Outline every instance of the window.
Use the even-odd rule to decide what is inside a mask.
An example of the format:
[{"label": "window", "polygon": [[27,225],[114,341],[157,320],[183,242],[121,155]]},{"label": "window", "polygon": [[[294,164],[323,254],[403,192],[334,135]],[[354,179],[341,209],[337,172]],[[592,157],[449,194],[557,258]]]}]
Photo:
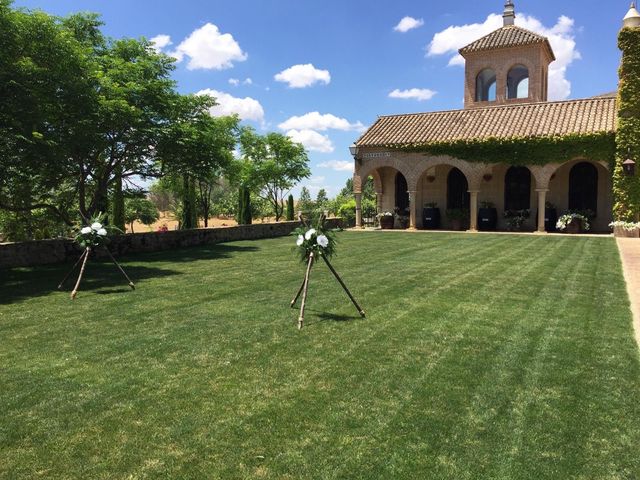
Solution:
[{"label": "window", "polygon": [[597,210],[598,180],[598,175],[597,168],[592,164],[585,162],[580,162],[572,167],[569,177],[569,199],[568,206],[570,211],[583,211],[590,210],[595,214]]},{"label": "window", "polygon": [[468,183],[464,174],[457,168],[452,168],[449,173],[447,179],[447,209],[469,209],[470,203],[470,196],[468,192]]},{"label": "window", "polygon": [[505,200],[504,207],[505,211],[512,210],[519,210],[530,209],[531,174],[528,168],[512,166],[507,171],[505,178]]},{"label": "window", "polygon": [[496,73],[491,69],[485,69],[480,72],[476,78],[476,90],[475,101],[496,101]]},{"label": "window", "polygon": [[527,67],[521,65],[513,66],[508,73],[507,80],[507,99],[520,99],[529,97],[529,73]]}]

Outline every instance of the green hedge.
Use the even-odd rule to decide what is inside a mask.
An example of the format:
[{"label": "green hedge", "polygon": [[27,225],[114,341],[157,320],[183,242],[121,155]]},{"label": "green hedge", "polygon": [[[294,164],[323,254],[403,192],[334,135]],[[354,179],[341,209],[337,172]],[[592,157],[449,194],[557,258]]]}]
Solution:
[{"label": "green hedge", "polygon": [[397,146],[391,145],[387,148],[395,148],[403,151],[427,153],[431,155],[447,155],[471,162],[490,163],[504,163],[512,165],[541,165],[554,162],[563,162],[579,157],[584,157],[594,161],[606,161],[612,164],[615,156],[616,148],[615,134],[611,131],[593,134],[573,134],[562,136],[519,138],[489,138],[481,140],[463,140],[452,142],[443,142]]},{"label": "green hedge", "polygon": [[622,52],[622,58],[619,74],[620,78],[618,96],[618,127],[616,137],[617,150],[615,166],[613,172],[614,216],[615,220],[637,221],[640,210],[640,181],[638,175],[638,167],[635,176],[628,176],[623,173],[622,163],[628,158],[633,160],[640,166],[640,104],[640,52],[640,28],[623,28],[619,34],[618,45]]}]

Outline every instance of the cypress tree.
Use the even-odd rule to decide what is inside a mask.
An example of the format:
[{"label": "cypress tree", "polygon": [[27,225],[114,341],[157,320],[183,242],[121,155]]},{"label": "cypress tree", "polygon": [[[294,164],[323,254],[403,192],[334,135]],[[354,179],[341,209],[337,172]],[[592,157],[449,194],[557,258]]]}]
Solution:
[{"label": "cypress tree", "polygon": [[294,220],[294,198],[292,194],[291,193],[288,197],[287,202],[287,209],[286,218],[289,222]]}]

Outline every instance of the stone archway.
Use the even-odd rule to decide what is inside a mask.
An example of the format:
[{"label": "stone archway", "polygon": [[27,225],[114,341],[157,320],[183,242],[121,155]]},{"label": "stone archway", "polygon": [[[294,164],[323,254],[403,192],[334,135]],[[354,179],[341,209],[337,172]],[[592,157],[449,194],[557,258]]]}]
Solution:
[{"label": "stone archway", "polygon": [[[610,168],[607,162],[590,160],[586,158],[576,158],[561,164],[549,164],[538,168],[537,172],[532,171],[535,175],[541,175],[541,180],[547,182],[543,184],[545,187],[546,199],[556,208],[559,215],[572,210],[583,209],[578,207],[581,202],[575,203],[570,201],[570,195],[571,173],[578,164],[587,164],[592,173],[597,172],[597,178],[592,179],[597,183],[591,185],[591,196],[596,195],[595,202],[591,200],[597,210],[592,222],[594,231],[609,231],[608,225],[612,220],[612,213],[613,203]],[[575,184],[581,183],[579,177]],[[541,189],[537,191],[542,195]]]}]

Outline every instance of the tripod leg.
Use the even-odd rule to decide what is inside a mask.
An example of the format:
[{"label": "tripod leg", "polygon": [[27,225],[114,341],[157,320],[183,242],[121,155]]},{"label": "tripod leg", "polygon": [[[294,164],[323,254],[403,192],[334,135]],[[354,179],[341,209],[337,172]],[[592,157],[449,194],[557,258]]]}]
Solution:
[{"label": "tripod leg", "polygon": [[59,284],[57,288],[58,288],[59,291],[63,286],[63,285],[69,277],[77,267],[82,261],[86,254],[86,248],[73,266]]},{"label": "tripod leg", "polygon": [[330,270],[336,278],[349,297],[353,304],[357,309],[361,317],[365,318],[365,313],[363,309],[362,309],[354,298],[349,290],[338,274],[324,255],[322,255],[323,260],[327,265]]},{"label": "tripod leg", "polygon": [[131,280],[127,275],[125,272],[115,259],[107,247],[105,245],[105,249],[113,262],[117,267],[126,279],[128,283],[132,290],[135,290],[135,286]]},{"label": "tripod leg", "polygon": [[298,321],[298,329],[302,329],[304,321],[304,313],[306,302],[307,295],[308,291],[309,281],[311,268],[313,264],[314,258],[313,252],[311,252],[309,258],[303,286],[303,295],[302,297],[300,313]]},{"label": "tripod leg", "polygon": [[299,298],[304,288],[305,283],[304,279],[296,295],[290,304],[290,305],[292,309],[295,305],[295,304]]},{"label": "tripod leg", "polygon": [[71,299],[74,300],[77,294],[78,289],[86,266],[87,261],[90,255],[90,247],[87,247],[85,251],[86,252],[84,258],[80,271],[77,281],[71,294]]}]

